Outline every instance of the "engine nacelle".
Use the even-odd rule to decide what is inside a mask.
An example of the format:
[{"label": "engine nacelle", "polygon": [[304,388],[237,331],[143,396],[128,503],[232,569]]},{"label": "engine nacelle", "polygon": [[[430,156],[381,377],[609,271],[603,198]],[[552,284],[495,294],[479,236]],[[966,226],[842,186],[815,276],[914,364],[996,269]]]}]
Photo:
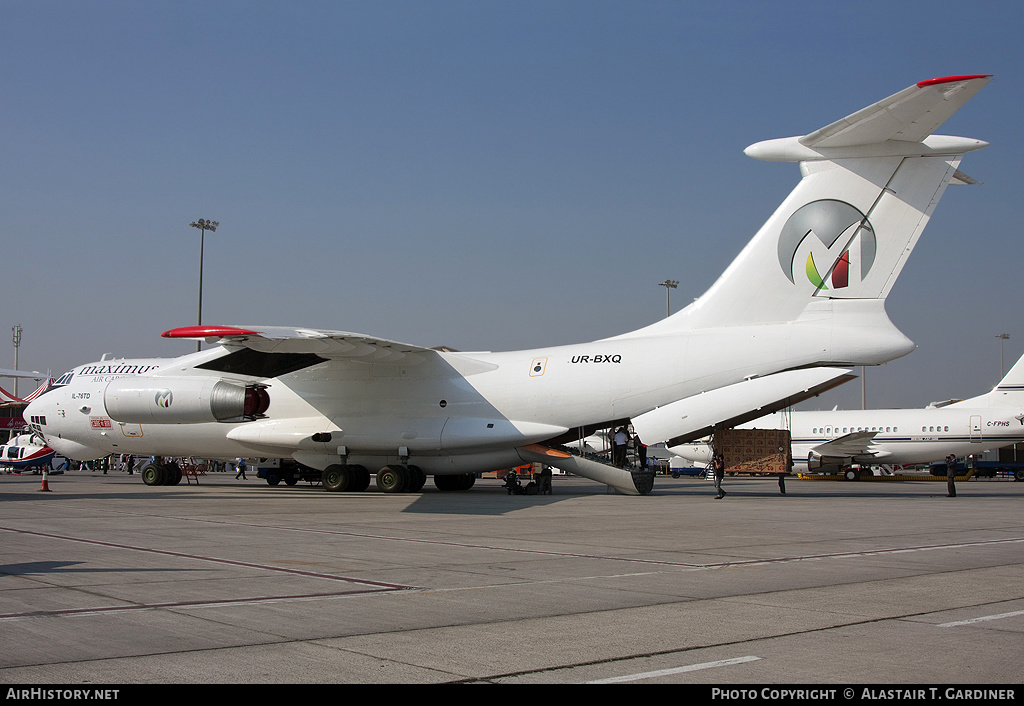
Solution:
[{"label": "engine nacelle", "polygon": [[823,456],[813,451],[808,454],[807,463],[808,470],[818,470],[824,468],[829,468],[833,467],[838,468],[850,462],[851,459],[844,457]]},{"label": "engine nacelle", "polygon": [[145,424],[177,424],[239,421],[262,418],[269,407],[270,400],[265,386],[256,384],[243,386],[210,377],[125,377],[110,382],[104,391],[104,406],[111,419],[119,422]]}]

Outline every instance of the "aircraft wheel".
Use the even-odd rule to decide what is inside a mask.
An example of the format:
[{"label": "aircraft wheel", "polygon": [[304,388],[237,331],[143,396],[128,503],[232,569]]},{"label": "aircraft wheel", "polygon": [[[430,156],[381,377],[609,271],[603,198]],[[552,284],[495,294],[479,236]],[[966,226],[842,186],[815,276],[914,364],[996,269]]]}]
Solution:
[{"label": "aircraft wheel", "polygon": [[409,479],[409,483],[406,492],[417,492],[421,491],[426,482],[427,476],[418,466],[408,465]]},{"label": "aircraft wheel", "polygon": [[845,470],[844,475],[845,479],[849,481],[856,481],[860,480],[860,471],[857,469],[849,468]]},{"label": "aircraft wheel", "polygon": [[348,468],[350,475],[350,481],[348,490],[354,492],[360,492],[364,491],[369,487],[371,479],[371,475],[367,469],[361,465],[349,465]]},{"label": "aircraft wheel", "polygon": [[347,490],[350,483],[351,475],[347,467],[339,464],[332,464],[323,470],[322,480],[323,486],[326,491],[333,492],[342,492]]},{"label": "aircraft wheel", "polygon": [[163,476],[162,467],[158,464],[151,464],[142,471],[142,479],[145,484],[151,486],[161,485]]},{"label": "aircraft wheel", "polygon": [[433,479],[434,483],[438,490],[447,492],[457,490],[457,484],[458,476],[450,475],[438,475],[434,474]]},{"label": "aircraft wheel", "polygon": [[183,476],[183,473],[180,467],[177,463],[172,463],[165,466],[165,472],[163,480],[163,485],[178,485]]},{"label": "aircraft wheel", "polygon": [[475,474],[448,475],[434,475],[434,483],[437,488],[442,491],[462,491],[469,490],[475,483],[476,478]]},{"label": "aircraft wheel", "polygon": [[392,464],[382,468],[377,472],[376,479],[377,486],[380,491],[390,493],[395,493],[404,492],[409,485],[409,474],[406,468],[400,465]]}]

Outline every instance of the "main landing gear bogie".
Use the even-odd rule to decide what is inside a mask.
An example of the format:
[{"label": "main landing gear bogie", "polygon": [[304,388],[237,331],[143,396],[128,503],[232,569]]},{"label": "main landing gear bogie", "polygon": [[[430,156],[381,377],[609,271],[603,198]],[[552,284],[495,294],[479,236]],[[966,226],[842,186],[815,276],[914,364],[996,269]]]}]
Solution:
[{"label": "main landing gear bogie", "polygon": [[[427,481],[427,474],[416,465],[389,464],[380,469],[376,474],[376,485],[379,491],[387,493],[420,492]],[[322,475],[323,488],[329,492],[358,492],[368,489],[370,482],[370,474],[365,467],[359,465],[333,464],[325,468]],[[475,484],[476,474],[434,475],[434,484],[440,491],[460,491],[469,489]]]},{"label": "main landing gear bogie", "polygon": [[362,465],[333,464],[324,469],[322,479],[325,490],[332,492],[359,491],[365,490],[370,484],[370,472]]},{"label": "main landing gear bogie", "polygon": [[149,486],[166,485],[178,485],[183,477],[182,471],[180,467],[177,463],[171,463],[163,464],[151,463],[141,471],[142,478],[144,483]]}]

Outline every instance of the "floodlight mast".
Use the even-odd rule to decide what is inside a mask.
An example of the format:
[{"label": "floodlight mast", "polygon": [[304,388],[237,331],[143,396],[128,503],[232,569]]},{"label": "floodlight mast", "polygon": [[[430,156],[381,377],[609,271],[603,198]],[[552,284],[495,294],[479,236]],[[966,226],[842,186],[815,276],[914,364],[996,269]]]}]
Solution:
[{"label": "floodlight mast", "polygon": [[666,287],[666,317],[670,316],[670,290],[677,288],[679,281],[675,280],[667,280],[657,285]]},{"label": "floodlight mast", "polygon": [[[208,230],[215,232],[219,222],[205,219],[199,219],[189,224],[191,226],[201,230],[201,237],[199,269],[198,307],[197,326],[202,326],[202,305],[203,283],[203,257],[204,251],[205,231]],[[197,349],[197,353],[201,348],[201,340],[196,343]]]},{"label": "floodlight mast", "polygon": [[1007,333],[996,334],[995,338],[1000,339],[1000,379],[1004,378],[1005,373],[1003,353],[1003,346],[1004,342],[1010,338],[1010,335]]},{"label": "floodlight mast", "polygon": [[[14,350],[15,348],[14,365],[15,372],[18,370],[18,365],[19,349],[21,344],[22,334],[22,326],[19,324],[12,327]],[[18,378],[14,377],[14,397],[18,397]]]}]

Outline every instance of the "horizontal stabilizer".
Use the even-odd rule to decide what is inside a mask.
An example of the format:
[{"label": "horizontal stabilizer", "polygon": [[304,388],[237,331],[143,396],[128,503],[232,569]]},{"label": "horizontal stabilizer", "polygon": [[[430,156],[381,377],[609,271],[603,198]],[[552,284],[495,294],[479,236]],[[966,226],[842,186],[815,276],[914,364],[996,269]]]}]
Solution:
[{"label": "horizontal stabilizer", "polygon": [[744,153],[753,158],[768,161],[810,161],[843,157],[892,156],[910,156],[916,154],[961,154],[987,146],[986,142],[974,139],[932,135],[936,130],[991,80],[991,75],[969,75],[922,81],[833,123],[801,137],[782,138],[760,142],[748,147]]},{"label": "horizontal stabilizer", "polygon": [[717,426],[734,426],[760,417],[821,393],[854,378],[848,369],[819,367],[782,372],[753,379],[686,398],[635,417],[631,420],[635,431],[644,443],[650,445],[666,441],[672,446],[705,436]]},{"label": "horizontal stabilizer", "polygon": [[962,399],[948,399],[950,400],[936,401],[932,402],[925,407],[925,409],[938,409],[962,401]]},{"label": "horizontal stabilizer", "polygon": [[807,135],[800,139],[802,145],[819,148],[844,147],[855,145],[875,144],[891,140],[921,142],[930,135],[990,81],[991,75],[971,75],[940,78],[923,81]]},{"label": "horizontal stabilizer", "polygon": [[957,169],[951,179],[950,184],[959,185],[979,185],[984,183],[976,180]]}]

